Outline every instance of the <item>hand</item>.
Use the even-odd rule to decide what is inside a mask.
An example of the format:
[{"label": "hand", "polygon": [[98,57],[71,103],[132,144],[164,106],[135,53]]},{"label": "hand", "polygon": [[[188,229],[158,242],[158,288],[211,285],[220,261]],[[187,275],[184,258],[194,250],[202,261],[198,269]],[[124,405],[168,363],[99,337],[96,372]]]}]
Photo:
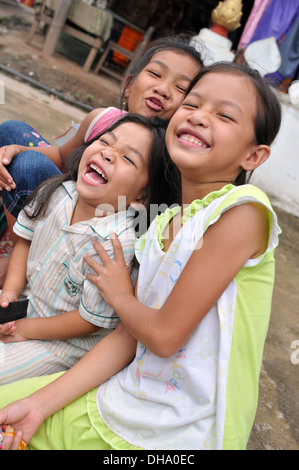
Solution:
[{"label": "hand", "polygon": [[[9,322],[4,324],[0,324],[0,338],[3,342],[3,336],[14,336],[15,332],[15,322],[13,321],[14,322]],[[3,291],[0,296],[0,306],[3,308],[7,308],[10,302],[17,300],[17,298],[15,294],[10,292],[7,292]]]},{"label": "hand", "polygon": [[19,450],[19,448],[22,438],[22,432],[18,432],[14,437],[10,435],[6,436],[2,444],[1,445],[0,450]]},{"label": "hand", "polygon": [[87,279],[93,283],[99,290],[102,296],[107,303],[115,309],[115,306],[121,297],[129,295],[135,296],[131,278],[126,264],[121,244],[116,234],[111,235],[114,252],[114,260],[111,260],[105,249],[104,249],[100,243],[94,241],[94,246],[103,264],[102,266],[94,260],[89,255],[85,255],[84,258],[87,263],[98,275],[86,274]]},{"label": "hand", "polygon": [[18,297],[14,292],[6,290],[2,290],[0,297],[0,305],[3,309],[4,308],[8,307],[9,303],[13,302],[18,300]]},{"label": "hand", "polygon": [[12,425],[16,433],[16,437],[6,436],[2,444],[2,450],[13,450],[17,449],[21,439],[22,439],[28,444],[43,422],[45,417],[33,398],[29,397],[22,400],[16,401],[0,410],[0,425],[6,424],[8,425]]},{"label": "hand", "polygon": [[28,337],[26,335],[26,328],[25,328],[21,326],[25,326],[32,320],[28,319],[23,319],[17,320],[14,322],[10,322],[10,324],[13,323],[9,331],[9,328],[8,323],[4,324],[2,329],[0,329],[0,339],[4,344],[28,341]]},{"label": "hand", "polygon": [[0,190],[5,189],[8,191],[15,189],[16,185],[8,171],[7,172],[6,166],[10,164],[13,158],[21,152],[23,149],[16,145],[8,145],[0,148]]},{"label": "hand", "polygon": [[3,341],[5,336],[14,336],[15,332],[15,321],[3,324],[0,324],[0,340]]}]

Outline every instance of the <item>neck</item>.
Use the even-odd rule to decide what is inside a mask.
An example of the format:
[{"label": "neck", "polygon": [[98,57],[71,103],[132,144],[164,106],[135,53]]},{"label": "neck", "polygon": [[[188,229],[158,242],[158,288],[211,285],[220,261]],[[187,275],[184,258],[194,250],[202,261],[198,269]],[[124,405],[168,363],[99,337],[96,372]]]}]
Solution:
[{"label": "neck", "polygon": [[85,220],[89,220],[96,216],[95,209],[87,204],[83,204],[79,197],[73,212],[70,225],[74,225],[74,224],[85,221]]},{"label": "neck", "polygon": [[202,199],[211,192],[216,191],[222,189],[226,185],[231,183],[230,181],[208,182],[195,184],[191,183],[187,183],[182,180],[182,206],[190,205],[194,200],[198,199]]}]

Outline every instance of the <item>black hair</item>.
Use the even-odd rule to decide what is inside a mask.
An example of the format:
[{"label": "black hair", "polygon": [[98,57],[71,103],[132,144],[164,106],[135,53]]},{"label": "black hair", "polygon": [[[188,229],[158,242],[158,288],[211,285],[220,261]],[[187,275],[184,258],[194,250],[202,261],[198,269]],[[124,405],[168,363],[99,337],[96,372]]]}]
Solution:
[{"label": "black hair", "polygon": [[[125,93],[129,85],[147,65],[155,54],[166,50],[175,52],[190,56],[193,59],[198,63],[200,69],[203,65],[201,54],[194,46],[190,45],[191,36],[187,34],[180,34],[176,35],[169,35],[153,40],[140,54],[134,63],[134,65],[130,72],[124,88],[123,88],[120,99],[120,107],[122,110]],[[126,101],[125,110],[128,111],[127,103]]]},{"label": "black hair", "polygon": [[144,205],[147,216],[145,230],[151,221],[150,218],[150,208],[151,204],[159,204],[163,203],[170,205],[177,202],[179,189],[179,185],[173,185],[168,176],[173,165],[166,150],[165,139],[165,135],[166,127],[165,122],[158,118],[150,119],[141,115],[132,113],[128,113],[119,119],[105,131],[91,140],[87,143],[79,147],[72,152],[68,167],[64,174],[52,177],[37,187],[27,199],[25,208],[24,209],[27,216],[32,219],[40,219],[44,217],[51,198],[53,194],[63,182],[71,180],[77,182],[78,170],[82,155],[86,149],[102,135],[107,132],[112,131],[124,123],[136,123],[150,130],[152,134],[152,142],[148,165],[149,179],[146,189],[145,187],[146,199]]},{"label": "black hair", "polygon": [[[228,62],[218,62],[208,66],[204,67],[191,82],[186,94],[188,94],[191,90],[201,78],[209,73],[221,72],[232,73],[249,78],[255,89],[257,102],[257,109],[254,122],[255,134],[255,144],[260,145],[264,144],[270,146],[276,137],[280,128],[282,117],[281,105],[277,96],[273,89],[259,73],[258,71],[250,67],[246,63],[239,64]],[[246,170],[242,170],[234,182],[235,185],[242,185],[249,181],[253,171],[251,171],[248,176]]]}]

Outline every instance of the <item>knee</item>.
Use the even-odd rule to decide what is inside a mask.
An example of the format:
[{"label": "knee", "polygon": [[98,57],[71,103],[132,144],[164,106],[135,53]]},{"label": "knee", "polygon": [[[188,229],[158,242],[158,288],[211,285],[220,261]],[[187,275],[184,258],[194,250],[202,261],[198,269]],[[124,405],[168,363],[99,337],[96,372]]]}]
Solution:
[{"label": "knee", "polygon": [[52,161],[42,154],[34,151],[28,150],[17,155],[8,166],[7,168],[16,185],[16,189],[9,191],[3,190],[1,195],[4,205],[9,213],[14,217],[17,218],[20,211],[25,205],[27,196],[30,195],[33,190],[47,179],[53,176],[62,174],[60,171]]},{"label": "knee", "polygon": [[22,142],[18,142],[20,130],[23,129],[26,124],[25,122],[14,120],[9,120],[2,122],[0,125],[0,147],[7,145],[16,144],[21,143]]},{"label": "knee", "polygon": [[9,120],[2,122],[0,125],[0,133],[2,134],[6,134],[6,133],[10,134],[11,132],[15,132],[15,131],[21,124],[21,122],[16,120]]},{"label": "knee", "polygon": [[61,174],[60,170],[56,166],[48,157],[36,151],[26,150],[15,157],[7,168],[15,182],[17,187],[21,182],[25,182],[25,187],[30,182],[30,188],[31,190],[48,178],[52,176]]}]

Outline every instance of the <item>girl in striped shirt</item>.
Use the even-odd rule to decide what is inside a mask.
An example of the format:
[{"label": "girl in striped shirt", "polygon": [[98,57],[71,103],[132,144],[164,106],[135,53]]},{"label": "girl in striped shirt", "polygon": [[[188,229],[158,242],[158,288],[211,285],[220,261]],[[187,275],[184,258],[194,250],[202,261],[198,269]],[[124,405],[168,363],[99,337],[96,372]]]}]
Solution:
[{"label": "girl in striped shirt", "polygon": [[113,252],[110,231],[117,233],[121,241],[128,268],[133,260],[136,234],[134,204],[150,204],[165,199],[168,186],[164,178],[164,161],[161,154],[164,143],[164,126],[139,115],[127,114],[100,136],[78,150],[73,159],[70,172],[47,181],[32,195],[31,201],[20,214],[14,228],[19,238],[12,255],[7,276],[0,298],[0,307],[6,307],[23,293],[30,299],[26,318],[0,326],[0,338],[4,360],[0,368],[0,385],[23,378],[49,374],[70,368],[99,341],[117,326],[119,319],[113,310],[102,298],[98,290],[86,277],[88,270],[83,258],[85,254],[99,260],[92,242],[98,241],[113,259]]}]

